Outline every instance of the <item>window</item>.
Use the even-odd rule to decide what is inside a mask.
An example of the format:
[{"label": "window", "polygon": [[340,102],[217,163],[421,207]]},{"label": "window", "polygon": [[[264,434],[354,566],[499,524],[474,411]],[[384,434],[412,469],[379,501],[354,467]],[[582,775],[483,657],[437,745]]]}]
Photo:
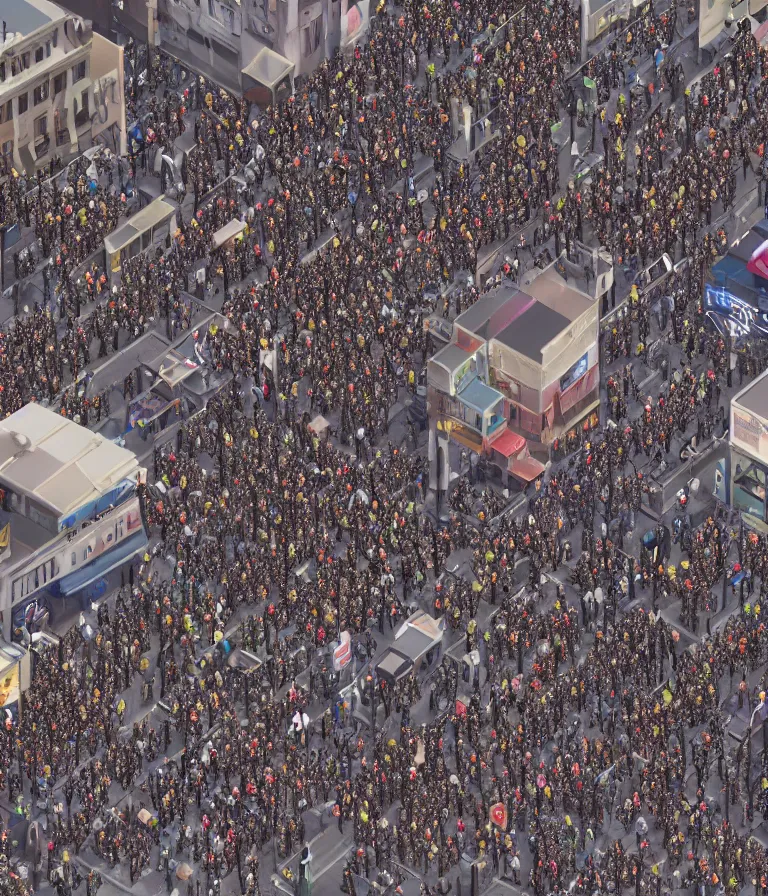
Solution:
[{"label": "window", "polygon": [[20,70],[23,71],[30,67],[30,52],[25,53],[21,54],[20,61]]},{"label": "window", "polygon": [[215,12],[213,0],[208,0],[208,4],[209,16],[213,18],[215,18]]},{"label": "window", "polygon": [[52,48],[52,44],[50,40],[46,41],[46,45],[45,48],[46,52],[45,54],[47,59],[51,56]]},{"label": "window", "polygon": [[21,115],[27,112],[28,108],[28,94],[23,94],[18,97],[18,114]]},{"label": "window", "polygon": [[44,58],[44,48],[45,47],[41,46],[35,49],[35,62],[38,63],[42,62]]},{"label": "window", "polygon": [[563,392],[569,388],[587,372],[588,358],[588,353],[585,353],[570,369],[560,380],[560,391]]},{"label": "window", "polygon": [[745,456],[732,452],[733,478],[733,505],[736,509],[746,511],[760,519],[765,519],[766,476],[765,470]]},{"label": "window", "polygon": [[56,48],[58,43],[58,29],[53,32],[52,39],[52,44],[54,48]]},{"label": "window", "polygon": [[48,99],[50,84],[47,79],[33,89],[33,101],[35,106],[40,104]]},{"label": "window", "polygon": [[213,39],[212,44],[214,52],[220,60],[229,64],[236,67],[239,63],[239,55],[229,47]]},{"label": "window", "polygon": [[310,57],[316,52],[320,45],[322,26],[322,15],[315,18],[310,24],[302,28],[302,52],[304,57]]},{"label": "window", "polygon": [[13,116],[13,101],[9,100],[5,105],[5,112],[3,121],[8,121],[12,120]]},{"label": "window", "polygon": [[54,77],[54,83],[53,91],[55,96],[62,92],[66,89],[67,83],[67,72],[65,71]]},{"label": "window", "polygon": [[36,138],[41,137],[47,136],[47,116],[43,115],[36,119],[34,125],[34,134]]},{"label": "window", "polygon": [[86,77],[87,67],[87,63],[85,59],[76,65],[72,67],[73,79],[73,83],[76,83]]},{"label": "window", "polygon": [[0,81],[5,81],[6,77],[6,63],[4,62],[0,62]]},{"label": "window", "polygon": [[72,552],[71,555],[71,567],[75,567],[77,563],[77,559],[76,552]]}]

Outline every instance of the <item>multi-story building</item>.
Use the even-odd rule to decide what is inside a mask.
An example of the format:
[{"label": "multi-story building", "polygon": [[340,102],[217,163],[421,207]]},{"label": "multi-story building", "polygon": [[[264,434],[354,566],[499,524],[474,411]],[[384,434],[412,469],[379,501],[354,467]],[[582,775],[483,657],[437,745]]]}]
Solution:
[{"label": "multi-story building", "polygon": [[7,175],[12,168],[29,174],[48,164],[53,157],[67,158],[91,146],[93,95],[91,75],[92,26],[90,22],[72,15],[48,0],[0,0],[0,13],[2,17],[2,43],[0,47],[0,154],[3,160],[0,175]]},{"label": "multi-story building", "polygon": [[[282,57],[293,69],[294,76],[310,73],[339,46],[345,47],[367,26],[370,0],[355,3],[351,0],[114,0],[114,14],[119,28],[175,57],[185,66],[210,78],[233,93],[246,95],[263,81],[264,71],[253,72],[252,63],[264,48]],[[270,70],[278,61],[271,56]]]},{"label": "multi-story building", "polygon": [[505,483],[509,474],[523,483],[535,478],[545,469],[529,452],[545,454],[548,443],[593,412],[599,403],[599,376],[598,341],[599,301],[566,281],[551,267],[520,289],[510,283],[491,290],[454,320],[451,342],[428,361],[428,398],[433,487],[447,488],[450,466],[450,442],[454,442],[484,456],[500,469]]}]

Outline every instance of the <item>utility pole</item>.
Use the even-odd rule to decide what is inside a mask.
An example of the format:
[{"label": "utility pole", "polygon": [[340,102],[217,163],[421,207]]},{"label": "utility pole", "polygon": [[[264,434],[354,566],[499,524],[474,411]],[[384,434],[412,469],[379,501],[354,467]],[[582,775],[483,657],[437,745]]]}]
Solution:
[{"label": "utility pole", "polygon": [[581,35],[581,63],[583,64],[587,61],[588,49],[588,25],[591,10],[589,0],[581,0],[581,20],[580,25]]}]

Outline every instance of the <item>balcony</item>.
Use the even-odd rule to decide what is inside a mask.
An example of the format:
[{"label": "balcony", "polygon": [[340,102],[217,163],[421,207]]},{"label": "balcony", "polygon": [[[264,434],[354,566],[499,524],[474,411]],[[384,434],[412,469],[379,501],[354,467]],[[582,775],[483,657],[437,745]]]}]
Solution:
[{"label": "balcony", "polygon": [[75,124],[77,129],[79,129],[90,123],[90,119],[89,110],[87,106],[78,111],[75,115]]}]

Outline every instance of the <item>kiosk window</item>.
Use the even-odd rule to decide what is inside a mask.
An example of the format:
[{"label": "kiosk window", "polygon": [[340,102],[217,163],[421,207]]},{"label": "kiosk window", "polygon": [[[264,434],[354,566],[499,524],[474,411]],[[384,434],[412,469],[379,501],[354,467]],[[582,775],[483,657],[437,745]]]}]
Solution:
[{"label": "kiosk window", "polygon": [[733,506],[738,509],[745,510],[761,519],[765,519],[766,477],[765,469],[745,457],[734,454],[732,458],[733,468]]}]

